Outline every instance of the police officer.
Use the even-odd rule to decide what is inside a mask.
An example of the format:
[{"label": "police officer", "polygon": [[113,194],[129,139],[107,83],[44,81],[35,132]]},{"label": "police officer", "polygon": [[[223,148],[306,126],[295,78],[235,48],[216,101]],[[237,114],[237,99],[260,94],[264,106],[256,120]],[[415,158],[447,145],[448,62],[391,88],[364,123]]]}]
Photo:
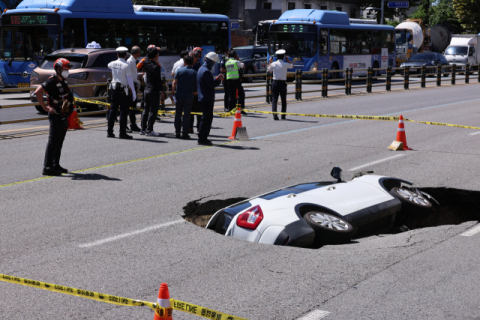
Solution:
[{"label": "police officer", "polygon": [[[131,54],[127,62],[132,73],[132,77],[134,82],[135,92],[138,92],[139,86],[139,82],[137,69],[138,59],[141,55],[141,51],[138,46],[134,46],[131,50]],[[129,111],[130,125],[130,132],[134,131],[139,132],[140,130],[136,123],[136,113],[137,101],[133,100]]]},{"label": "police officer", "polygon": [[[67,83],[66,79],[72,66],[70,62],[64,58],[60,58],[55,61],[54,66],[55,74],[51,75],[44,83],[36,89],[35,94],[39,103],[48,114],[50,126],[49,133],[44,162],[43,175],[51,175],[56,176],[64,173],[68,173],[68,170],[60,166],[60,159],[63,143],[68,127],[68,117],[73,110],[73,96]],[[44,102],[43,95],[44,91],[47,97],[47,106]]]},{"label": "police officer", "polygon": [[125,60],[128,50],[126,47],[119,47],[115,50],[117,51],[118,60],[113,61],[108,64],[108,68],[112,69],[112,81],[110,85],[111,96],[110,111],[108,121],[107,138],[114,138],[115,136],[113,129],[118,108],[120,107],[120,131],[119,139],[130,139],[134,138],[126,133],[127,121],[130,105],[131,107],[132,101],[136,101],[136,93],[133,81],[133,75],[131,69]]},{"label": "police officer", "polygon": [[[238,91],[238,96],[240,105],[244,106],[244,92],[243,87],[241,83],[241,71],[244,67],[244,63],[240,61],[234,49],[229,51],[229,60],[225,63],[226,71],[226,78],[228,82],[228,88],[229,92],[228,96],[229,102],[229,110],[233,110],[236,106],[237,101],[237,89]],[[246,114],[243,111],[242,114]]]},{"label": "police officer", "polygon": [[[273,72],[272,95],[272,111],[277,113],[277,108],[278,96],[280,95],[282,102],[282,107],[281,112],[286,113],[287,104],[286,100],[287,88],[286,80],[288,71],[288,69],[294,67],[290,60],[285,55],[286,51],[282,49],[276,51],[277,60],[273,63],[273,57],[270,58],[270,63],[267,69],[269,72]],[[274,120],[279,120],[278,115],[274,114],[273,116]],[[286,119],[285,115],[281,115],[282,119]],[[283,61],[285,57],[285,61]]]}]

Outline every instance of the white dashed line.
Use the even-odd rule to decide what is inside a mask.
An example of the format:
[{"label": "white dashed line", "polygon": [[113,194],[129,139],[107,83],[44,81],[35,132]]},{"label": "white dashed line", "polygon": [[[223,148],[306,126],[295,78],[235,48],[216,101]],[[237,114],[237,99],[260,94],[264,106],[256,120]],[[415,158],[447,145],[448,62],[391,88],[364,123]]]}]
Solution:
[{"label": "white dashed line", "polygon": [[478,224],[468,230],[461,234],[461,236],[472,236],[480,232],[480,224]]},{"label": "white dashed line", "polygon": [[365,164],[354,168],[349,169],[349,171],[355,171],[362,168],[373,165],[387,161],[400,157],[404,156],[406,154],[400,154],[398,155],[397,155],[390,157],[379,160]]},{"label": "white dashed line", "polygon": [[297,319],[298,320],[317,320],[325,318],[326,316],[330,314],[330,312],[317,309],[309,313],[302,317]]},{"label": "white dashed line", "polygon": [[95,246],[114,241],[131,236],[146,232],[155,230],[160,228],[169,226],[183,222],[185,222],[185,220],[181,219],[182,220],[178,220],[152,226],[139,230],[127,233],[126,233],[100,240],[89,243],[79,245],[80,248],[86,248]]},{"label": "white dashed line", "polygon": [[476,132],[468,134],[473,136],[474,135],[480,134],[480,131],[476,131]]}]

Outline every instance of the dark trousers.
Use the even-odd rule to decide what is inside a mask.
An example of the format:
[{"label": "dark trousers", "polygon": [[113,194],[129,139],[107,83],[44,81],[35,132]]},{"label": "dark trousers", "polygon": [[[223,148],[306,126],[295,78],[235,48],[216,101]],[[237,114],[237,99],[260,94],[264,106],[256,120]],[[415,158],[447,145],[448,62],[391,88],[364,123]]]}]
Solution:
[{"label": "dark trousers", "polygon": [[142,116],[141,125],[141,129],[147,133],[153,132],[153,128],[158,112],[160,100],[160,92],[156,91],[149,91],[145,90],[144,94],[145,98],[145,107]]},{"label": "dark trousers", "polygon": [[237,100],[237,88],[238,90],[238,103],[243,110],[245,103],[245,93],[240,79],[236,79],[234,80],[228,80],[229,102],[229,110],[235,109],[236,108]]},{"label": "dark trousers", "polygon": [[131,104],[131,96],[126,96],[124,88],[117,90],[113,90],[110,106],[110,110],[108,118],[108,127],[107,131],[110,133],[113,133],[113,129],[119,107],[120,107],[120,130],[119,128],[120,135],[126,134],[127,116],[128,118],[129,108]]},{"label": "dark trousers", "polygon": [[280,95],[282,102],[281,112],[286,112],[287,103],[286,98],[287,90],[287,86],[286,81],[273,80],[272,87],[272,110],[273,112],[277,112],[277,104],[279,95]]},{"label": "dark trousers", "polygon": [[210,132],[213,119],[213,117],[214,101],[199,101],[200,106],[203,114],[201,119],[199,132],[198,137],[198,141],[203,141],[207,140]]},{"label": "dark trousers", "polygon": [[60,162],[61,151],[67,130],[65,127],[65,122],[60,115],[54,114],[49,114],[48,116],[50,124],[49,131],[48,141],[46,149],[44,163],[44,167],[51,168],[54,166],[60,166],[59,160]]},{"label": "dark trousers", "polygon": [[[183,127],[183,135],[187,135],[189,131],[190,123],[190,115],[193,103],[193,99],[177,98],[175,109],[175,118],[174,122],[175,130],[176,134],[180,134]],[[183,113],[183,120],[182,117],[182,111]]]},{"label": "dark trousers", "polygon": [[[198,99],[198,96],[194,96],[193,101],[193,103],[191,111],[194,112],[202,112]],[[197,130],[198,132],[201,120],[201,115],[191,115],[190,118],[190,127],[193,131],[194,121],[195,117],[197,120]]]},{"label": "dark trousers", "polygon": [[229,111],[229,93],[228,80],[225,79],[223,82],[224,92],[225,92],[224,99],[224,109],[225,111]]},{"label": "dark trousers", "polygon": [[[129,117],[131,125],[134,125],[136,122],[136,110],[135,110],[137,106],[137,102],[136,101],[132,101],[130,108],[135,108],[129,110]],[[134,83],[135,90],[137,90],[138,86],[138,84],[136,83]]]}]

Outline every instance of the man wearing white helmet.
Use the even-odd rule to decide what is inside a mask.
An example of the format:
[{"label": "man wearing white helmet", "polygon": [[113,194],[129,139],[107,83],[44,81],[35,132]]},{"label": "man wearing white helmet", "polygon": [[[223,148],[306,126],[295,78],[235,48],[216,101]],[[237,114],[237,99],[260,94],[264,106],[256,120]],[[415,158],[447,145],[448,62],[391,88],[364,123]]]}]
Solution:
[{"label": "man wearing white helmet", "polygon": [[214,78],[211,71],[215,63],[219,63],[219,56],[214,52],[209,52],[205,58],[205,62],[198,71],[197,78],[197,87],[199,104],[202,110],[202,117],[199,130],[198,139],[198,144],[211,146],[212,142],[208,138],[210,131],[213,118],[213,112],[215,97],[215,87],[219,85],[223,79],[223,73]]},{"label": "man wearing white helmet", "polygon": [[[278,96],[280,95],[282,102],[282,108],[281,112],[286,113],[287,101],[286,102],[287,86],[286,81],[288,69],[292,68],[294,67],[290,60],[285,56],[286,50],[281,49],[276,52],[277,60],[273,63],[273,57],[270,57],[270,63],[267,70],[269,72],[273,72],[272,95],[272,111],[277,113],[277,108]],[[274,120],[279,120],[278,115],[274,114],[273,116]],[[286,119],[285,115],[281,115],[282,119]],[[286,62],[283,61],[285,57]]]},{"label": "man wearing white helmet", "polygon": [[112,71],[112,81],[110,85],[111,94],[110,113],[109,111],[107,137],[110,138],[114,138],[115,136],[113,129],[118,109],[120,105],[120,139],[130,139],[134,138],[126,133],[127,119],[131,102],[136,100],[136,94],[133,82],[132,72],[125,60],[128,50],[129,49],[125,47],[116,48],[118,59],[109,63],[108,66]]}]

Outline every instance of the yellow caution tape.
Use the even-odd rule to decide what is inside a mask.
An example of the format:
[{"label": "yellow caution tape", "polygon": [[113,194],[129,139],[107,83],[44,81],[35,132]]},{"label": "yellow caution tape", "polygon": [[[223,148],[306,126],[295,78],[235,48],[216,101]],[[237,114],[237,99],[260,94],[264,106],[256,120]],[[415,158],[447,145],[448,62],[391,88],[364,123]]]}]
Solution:
[{"label": "yellow caution tape", "polygon": [[476,127],[459,125],[442,123],[435,122],[417,121],[408,119],[404,119],[404,121],[419,123],[430,125],[445,126],[461,128],[472,129],[476,130],[480,130],[480,127]]},{"label": "yellow caution tape", "polygon": [[247,319],[234,316],[223,313],[215,310],[209,309],[182,301],[171,299],[171,301],[174,300],[172,305],[174,310],[182,311],[188,313],[199,316],[209,319],[216,320],[247,320]]},{"label": "yellow caution tape", "polygon": [[170,301],[172,308],[163,308],[155,303],[137,300],[111,295],[70,287],[37,281],[35,280],[0,274],[0,281],[2,281],[17,284],[69,295],[122,306],[147,306],[159,314],[170,314],[172,309],[192,314],[209,319],[216,320],[246,320],[248,319],[238,317],[189,303],[173,299],[170,299]]},{"label": "yellow caution tape", "polygon": [[89,103],[101,105],[110,106],[110,104],[109,103],[93,100],[88,100],[77,98],[75,98],[75,101]]},{"label": "yellow caution tape", "polygon": [[368,120],[391,121],[399,121],[399,117],[381,116],[375,116],[353,115],[342,115],[320,114],[310,114],[290,113],[274,112],[264,111],[250,110],[244,109],[245,112],[269,114],[285,115],[296,116],[314,117],[321,118],[332,118],[347,119],[364,120]]},{"label": "yellow caution tape", "polygon": [[112,304],[124,306],[148,306],[154,310],[156,309],[156,303],[147,302],[139,300],[135,300],[127,298],[105,294],[95,292],[71,287],[64,286],[23,278],[0,274],[0,281],[3,281],[46,290],[65,294],[89,299]]}]

